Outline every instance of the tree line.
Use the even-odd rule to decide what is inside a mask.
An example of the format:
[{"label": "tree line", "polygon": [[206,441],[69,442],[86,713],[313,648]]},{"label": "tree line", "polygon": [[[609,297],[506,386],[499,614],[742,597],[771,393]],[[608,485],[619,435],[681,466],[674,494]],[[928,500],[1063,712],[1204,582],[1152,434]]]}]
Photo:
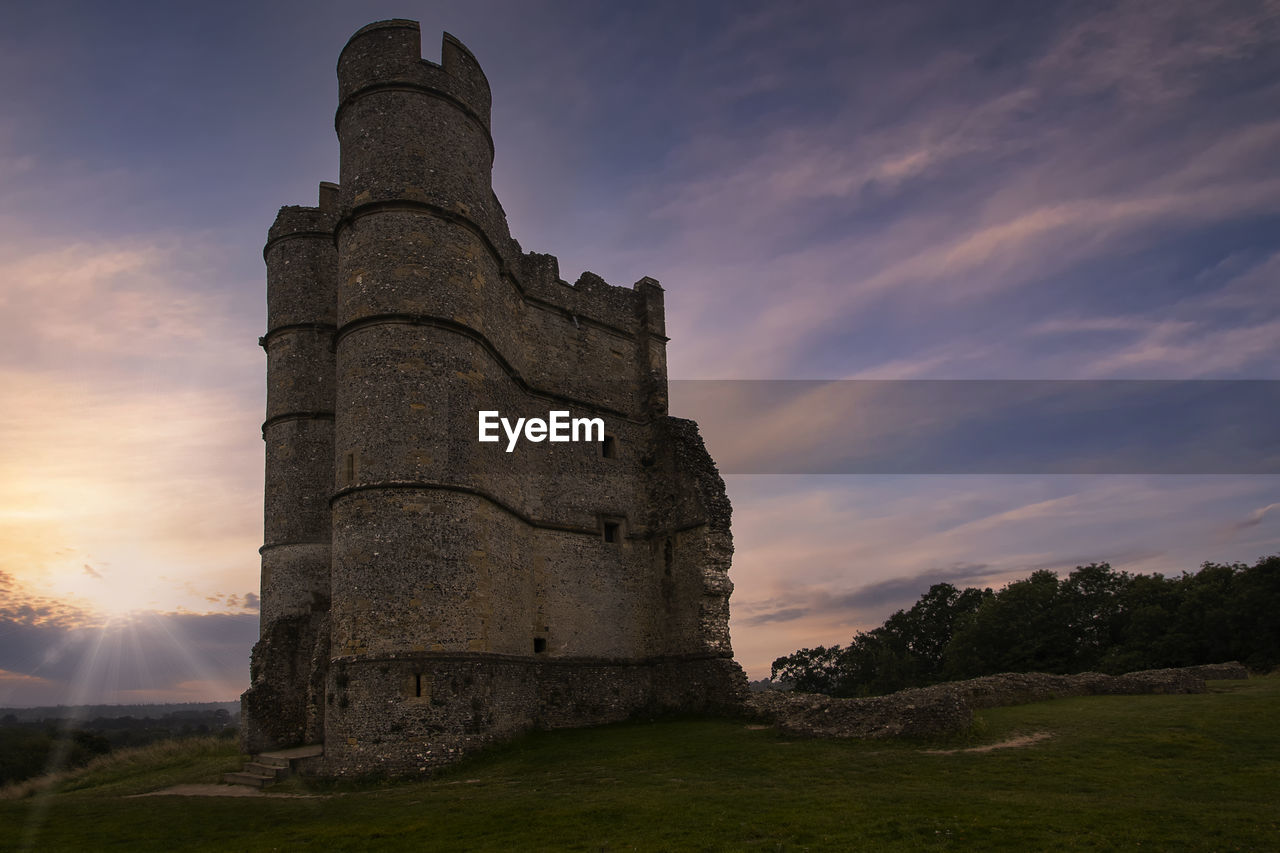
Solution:
[{"label": "tree line", "polygon": [[880,695],[907,688],[1004,672],[1040,672],[1064,674],[1094,670],[1110,674],[1238,660],[1254,670],[1268,670],[1280,662],[1280,554],[1259,559],[1255,565],[1204,563],[1198,571],[1171,577],[1117,572],[1107,562],[1079,566],[1064,579],[1045,569],[995,591],[935,583],[910,609],[897,611],[878,628],[857,634],[847,646],[805,648],[773,661],[772,676],[799,691],[849,697]]}]

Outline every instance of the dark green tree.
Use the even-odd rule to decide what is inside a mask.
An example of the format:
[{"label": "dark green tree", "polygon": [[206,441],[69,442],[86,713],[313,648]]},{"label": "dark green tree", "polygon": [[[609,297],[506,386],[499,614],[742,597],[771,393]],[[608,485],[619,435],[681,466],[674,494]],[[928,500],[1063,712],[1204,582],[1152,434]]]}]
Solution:
[{"label": "dark green tree", "polygon": [[947,677],[964,678],[1007,671],[1036,671],[1060,673],[1069,671],[1074,655],[1074,641],[1069,632],[1069,605],[1056,575],[1050,570],[1037,570],[1026,579],[1009,584],[993,597],[983,602],[974,615],[955,635],[945,655]]},{"label": "dark green tree", "polygon": [[1103,654],[1098,666],[1101,671],[1116,674],[1133,671],[1171,666],[1176,657],[1171,629],[1179,606],[1179,588],[1177,580],[1158,574],[1128,576],[1124,585],[1116,594],[1116,622],[1114,642]]},{"label": "dark green tree", "polygon": [[1233,620],[1232,634],[1238,641],[1232,655],[1253,669],[1268,670],[1280,664],[1280,555],[1259,559],[1253,567],[1242,570],[1235,577],[1229,607]]},{"label": "dark green tree", "polygon": [[1117,642],[1121,627],[1120,593],[1125,589],[1131,579],[1127,574],[1114,572],[1109,564],[1104,562],[1078,567],[1059,585],[1061,615],[1065,618],[1065,631],[1070,647],[1069,652],[1064,648],[1064,665],[1074,672],[1098,669],[1108,653]]},{"label": "dark green tree", "polygon": [[846,687],[854,695],[876,695],[914,686],[923,686],[941,680],[943,676],[944,656],[957,625],[966,623],[993,593],[989,590],[966,589],[962,592],[948,582],[932,586],[909,610],[895,612],[881,627],[856,635],[845,654],[845,662],[849,670]]},{"label": "dark green tree", "polygon": [[843,695],[844,671],[842,664],[843,651],[839,645],[830,647],[823,646],[801,649],[787,656],[777,658],[772,664],[771,677],[776,680],[792,683],[793,689],[799,692],[822,693],[829,695]]}]

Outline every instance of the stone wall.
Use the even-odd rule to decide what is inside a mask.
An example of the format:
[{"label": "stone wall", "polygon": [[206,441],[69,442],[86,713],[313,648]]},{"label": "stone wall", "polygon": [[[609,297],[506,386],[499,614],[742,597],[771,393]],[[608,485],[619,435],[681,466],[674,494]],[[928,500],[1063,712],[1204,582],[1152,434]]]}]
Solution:
[{"label": "stone wall", "polygon": [[627,660],[536,658],[487,654],[437,654],[335,659],[330,673],[333,701],[328,709],[330,729],[349,733],[343,738],[327,738],[323,762],[316,762],[309,771],[334,776],[399,775],[418,773],[457,761],[466,754],[533,729],[554,729],[590,726],[675,711],[720,714],[737,713],[747,690],[745,676],[733,661],[722,658]]},{"label": "stone wall", "polygon": [[1182,694],[1206,692],[1205,680],[1248,678],[1248,671],[1240,664],[1235,662],[1217,665],[1141,671],[1118,676],[1095,673],[1056,675],[1040,673],[1007,673],[905,690],[884,696],[863,698],[834,698],[822,695],[768,691],[751,694],[745,703],[750,716],[769,722],[788,734],[817,737],[882,738],[900,736],[927,736],[964,731],[971,724],[973,710],[1085,695]]}]

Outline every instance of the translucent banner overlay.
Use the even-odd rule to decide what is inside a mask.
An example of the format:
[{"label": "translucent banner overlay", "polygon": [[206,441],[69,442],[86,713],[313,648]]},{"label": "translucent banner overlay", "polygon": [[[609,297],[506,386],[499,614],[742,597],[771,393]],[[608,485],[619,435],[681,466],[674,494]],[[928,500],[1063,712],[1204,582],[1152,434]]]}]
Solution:
[{"label": "translucent banner overlay", "polygon": [[1026,474],[1031,475],[1140,474],[1280,474],[1280,380],[672,380],[669,387],[670,413],[695,420],[722,474]]}]

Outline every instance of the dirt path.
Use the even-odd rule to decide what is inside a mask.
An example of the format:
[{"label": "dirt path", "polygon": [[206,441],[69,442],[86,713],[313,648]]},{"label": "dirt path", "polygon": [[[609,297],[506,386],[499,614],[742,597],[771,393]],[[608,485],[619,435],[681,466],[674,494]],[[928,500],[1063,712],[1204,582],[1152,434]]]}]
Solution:
[{"label": "dirt path", "polygon": [[921,750],[927,754],[942,755],[964,753],[984,753],[999,749],[1025,747],[1043,741],[1052,737],[1051,732],[1041,731],[1030,734],[1016,737],[994,743],[976,747],[957,749],[935,750]]},{"label": "dirt path", "polygon": [[285,798],[321,798],[325,795],[290,794],[286,793],[271,793],[241,785],[213,784],[185,784],[142,794],[133,795],[129,798],[156,796],[236,797]]}]

